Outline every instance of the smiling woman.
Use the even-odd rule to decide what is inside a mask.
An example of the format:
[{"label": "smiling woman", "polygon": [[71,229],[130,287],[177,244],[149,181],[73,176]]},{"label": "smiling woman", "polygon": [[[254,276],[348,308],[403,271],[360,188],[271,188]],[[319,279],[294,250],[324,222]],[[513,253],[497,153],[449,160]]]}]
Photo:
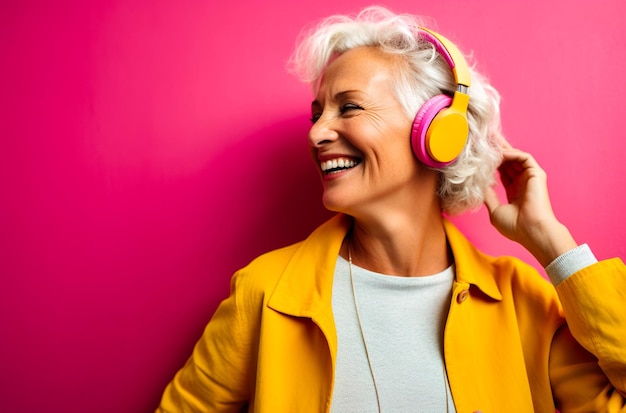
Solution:
[{"label": "smiling woman", "polygon": [[[233,276],[230,297],[221,303],[189,359],[165,390],[159,411],[302,412],[459,411],[620,411],[625,404],[626,384],[626,315],[623,310],[623,292],[626,288],[626,266],[618,259],[598,262],[587,244],[579,245],[552,211],[544,172],[531,155],[510,147],[499,133],[498,93],[468,65],[457,47],[442,36],[427,29],[413,16],[394,14],[383,8],[368,8],[355,17],[334,16],[322,22],[301,43],[294,56],[295,68],[314,89],[309,144],[322,179],[324,206],[338,214],[299,243],[262,255]],[[443,215],[476,207],[485,202],[494,228],[523,246],[545,266],[553,286],[527,264],[509,257],[494,258],[479,252]],[[507,192],[507,202],[501,203],[492,187],[497,168]]]},{"label": "smiling woman", "polygon": [[[309,133],[309,143],[320,165],[348,160],[354,167],[322,171],[324,206],[330,210],[365,218],[366,214],[379,215],[381,211],[372,209],[373,205],[388,208],[392,207],[393,201],[414,203],[417,199],[427,197],[438,204],[433,207],[440,209],[433,190],[436,186],[437,174],[418,165],[410,151],[410,141],[406,138],[410,135],[412,120],[407,115],[393,93],[392,74],[393,58],[374,48],[360,47],[348,51],[340,56],[329,65],[322,80],[312,107],[314,123]],[[375,202],[376,198],[385,202]]]}]

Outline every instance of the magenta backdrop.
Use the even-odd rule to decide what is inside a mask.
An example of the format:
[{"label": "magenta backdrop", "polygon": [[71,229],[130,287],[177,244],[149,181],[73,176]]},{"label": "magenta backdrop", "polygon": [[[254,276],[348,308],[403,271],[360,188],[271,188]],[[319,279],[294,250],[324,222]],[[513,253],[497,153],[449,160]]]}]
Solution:
[{"label": "magenta backdrop", "polygon": [[[42,2],[31,0],[4,0],[0,6],[1,97],[0,308],[0,412],[126,413],[149,412],[156,406],[163,388],[184,361],[219,301],[227,295],[230,275],[259,253],[299,240],[329,215],[320,205],[320,187],[306,148],[310,91],[285,72],[285,64],[301,26],[329,14],[353,11],[368,3],[357,1],[298,2],[287,0],[222,2],[217,0],[148,2],[113,0]],[[626,256],[624,140],[622,98],[626,93],[625,29],[626,3],[621,0],[592,1],[532,0],[523,3],[497,0],[430,1],[387,1],[391,9],[434,17],[438,29],[474,55],[503,96],[504,132],[515,145],[534,153],[548,171],[556,211],[580,241],[589,242],[599,257]],[[455,219],[472,240],[490,253],[518,255],[537,265],[525,252],[496,235],[483,211]]]}]

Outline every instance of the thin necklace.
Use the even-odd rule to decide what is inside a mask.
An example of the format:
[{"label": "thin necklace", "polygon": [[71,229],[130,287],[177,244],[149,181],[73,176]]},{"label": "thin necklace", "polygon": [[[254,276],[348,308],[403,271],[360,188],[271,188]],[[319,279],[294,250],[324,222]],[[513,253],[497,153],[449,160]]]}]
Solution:
[{"label": "thin necklace", "polygon": [[[357,320],[359,327],[367,361],[374,387],[378,412],[382,413],[380,398],[378,388],[369,353],[363,327],[361,320],[357,298],[352,266],[351,244],[348,242],[348,254],[349,272]],[[449,412],[448,389],[447,376],[444,364],[443,369],[443,377],[445,389],[446,413]]]},{"label": "thin necklace", "polygon": [[351,246],[352,245],[348,244],[348,252],[349,272],[352,290],[357,318],[358,323],[364,347],[366,356],[374,387],[378,411],[380,413],[381,413],[381,409],[380,398],[377,384],[371,361],[365,337],[360,315],[357,299],[355,286],[352,268],[352,263]]}]

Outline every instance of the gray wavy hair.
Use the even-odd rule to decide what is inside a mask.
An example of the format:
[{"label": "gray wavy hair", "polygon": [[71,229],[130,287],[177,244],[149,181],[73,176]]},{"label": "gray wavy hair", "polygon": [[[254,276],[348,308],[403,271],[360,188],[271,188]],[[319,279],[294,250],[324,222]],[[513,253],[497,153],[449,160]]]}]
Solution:
[{"label": "gray wavy hair", "polygon": [[[456,89],[453,74],[445,59],[437,53],[434,46],[419,35],[423,21],[419,17],[406,14],[395,14],[383,7],[367,7],[354,16],[337,15],[326,18],[309,32],[302,35],[289,62],[289,68],[304,82],[310,83],[315,93],[327,65],[334,57],[351,49],[364,46],[375,47],[386,53],[401,56],[406,64],[395,67],[394,93],[409,118],[413,119],[424,102],[438,94],[452,95]],[[472,86],[468,89],[470,97],[468,111],[469,135],[468,142],[460,156],[454,163],[437,169],[440,173],[438,192],[444,213],[454,214],[477,209],[482,205],[486,189],[494,183],[495,172],[502,159],[501,147],[502,143],[500,128],[499,94],[474,67],[470,67]]]}]

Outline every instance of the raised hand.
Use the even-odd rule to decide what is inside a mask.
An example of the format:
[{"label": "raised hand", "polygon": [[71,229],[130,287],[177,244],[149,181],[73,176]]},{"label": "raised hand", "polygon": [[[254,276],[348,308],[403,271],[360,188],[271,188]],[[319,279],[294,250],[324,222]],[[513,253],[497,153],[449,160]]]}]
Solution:
[{"label": "raised hand", "polygon": [[508,203],[501,203],[494,188],[489,188],[485,197],[485,204],[489,212],[492,225],[501,233],[508,238],[519,243],[532,253],[535,257],[544,267],[561,254],[577,246],[568,229],[558,221],[553,212],[550,201],[547,185],[547,177],[545,172],[531,155],[513,148],[506,148],[503,153],[503,161],[499,169],[501,181],[505,189]]}]

